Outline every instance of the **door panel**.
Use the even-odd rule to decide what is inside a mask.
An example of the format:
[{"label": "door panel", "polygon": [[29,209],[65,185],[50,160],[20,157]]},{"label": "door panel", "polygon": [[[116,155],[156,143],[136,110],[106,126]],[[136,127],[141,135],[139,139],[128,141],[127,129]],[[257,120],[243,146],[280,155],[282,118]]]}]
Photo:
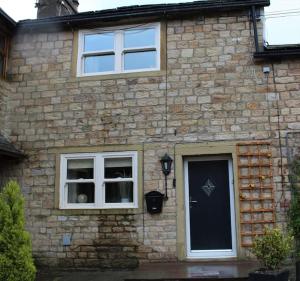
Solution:
[{"label": "door panel", "polygon": [[190,211],[190,220],[191,250],[199,250],[232,249],[231,231],[230,199],[228,169],[228,161],[223,160],[221,161],[193,161],[188,163],[189,179]]}]

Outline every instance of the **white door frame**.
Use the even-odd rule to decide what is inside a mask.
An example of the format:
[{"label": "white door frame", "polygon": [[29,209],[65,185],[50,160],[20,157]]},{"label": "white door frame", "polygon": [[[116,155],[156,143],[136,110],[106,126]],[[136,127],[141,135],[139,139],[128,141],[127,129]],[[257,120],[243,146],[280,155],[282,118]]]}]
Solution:
[{"label": "white door frame", "polygon": [[[235,200],[233,178],[233,167],[232,158],[229,156],[207,156],[203,157],[189,157],[184,160],[184,175],[185,181],[184,180],[185,189],[185,202],[186,224],[186,234],[187,258],[193,259],[213,259],[228,258],[237,257],[236,221],[235,208]],[[228,162],[229,190],[230,188],[230,201],[231,223],[231,229],[232,249],[212,250],[191,250],[190,231],[190,224],[189,191],[189,183],[188,162],[197,161],[217,161],[219,160],[227,160]]]}]

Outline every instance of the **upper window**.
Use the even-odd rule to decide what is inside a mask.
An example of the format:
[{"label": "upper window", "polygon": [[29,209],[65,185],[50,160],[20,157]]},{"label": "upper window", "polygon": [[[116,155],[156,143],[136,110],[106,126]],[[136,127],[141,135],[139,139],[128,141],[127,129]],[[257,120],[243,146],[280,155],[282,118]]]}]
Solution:
[{"label": "upper window", "polygon": [[138,27],[127,27],[116,29],[85,31],[80,31],[79,36],[78,69],[77,70],[79,76],[97,75],[117,73],[136,72],[141,71],[160,70],[160,24],[152,24]]},{"label": "upper window", "polygon": [[84,208],[137,208],[137,152],[121,152],[119,153],[107,153],[85,154],[66,154],[61,156],[60,202],[60,207],[73,209]]}]

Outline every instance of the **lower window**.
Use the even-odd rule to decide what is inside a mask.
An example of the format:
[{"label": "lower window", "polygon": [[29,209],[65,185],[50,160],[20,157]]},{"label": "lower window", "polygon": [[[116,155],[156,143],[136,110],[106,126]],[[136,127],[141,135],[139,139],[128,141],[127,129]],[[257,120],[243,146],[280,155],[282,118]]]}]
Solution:
[{"label": "lower window", "polygon": [[79,209],[98,208],[137,208],[137,152],[114,152],[112,153],[97,153],[75,154],[65,154],[61,155],[61,159],[60,170],[61,174],[60,183],[60,208]]}]

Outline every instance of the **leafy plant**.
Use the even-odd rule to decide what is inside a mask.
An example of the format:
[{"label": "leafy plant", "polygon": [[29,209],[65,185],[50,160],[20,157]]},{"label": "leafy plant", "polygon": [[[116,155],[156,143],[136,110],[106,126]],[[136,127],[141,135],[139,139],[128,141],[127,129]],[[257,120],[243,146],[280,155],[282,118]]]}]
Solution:
[{"label": "leafy plant", "polygon": [[34,281],[36,270],[33,261],[31,250],[31,243],[29,234],[24,229],[25,222],[24,213],[24,200],[19,187],[18,183],[14,181],[9,181],[0,194],[0,281]]},{"label": "leafy plant", "polygon": [[263,236],[255,238],[253,247],[252,252],[263,265],[265,269],[270,270],[277,270],[285,259],[287,258],[290,253],[293,246],[293,236],[289,234],[284,235],[281,230],[277,228],[271,229],[266,228]]},{"label": "leafy plant", "polygon": [[299,260],[300,256],[300,189],[299,185],[300,181],[300,161],[298,160],[294,160],[290,166],[290,176],[289,176],[291,184],[292,198],[290,203],[290,207],[288,211],[288,224],[291,231],[295,239],[295,244],[296,256]]}]

